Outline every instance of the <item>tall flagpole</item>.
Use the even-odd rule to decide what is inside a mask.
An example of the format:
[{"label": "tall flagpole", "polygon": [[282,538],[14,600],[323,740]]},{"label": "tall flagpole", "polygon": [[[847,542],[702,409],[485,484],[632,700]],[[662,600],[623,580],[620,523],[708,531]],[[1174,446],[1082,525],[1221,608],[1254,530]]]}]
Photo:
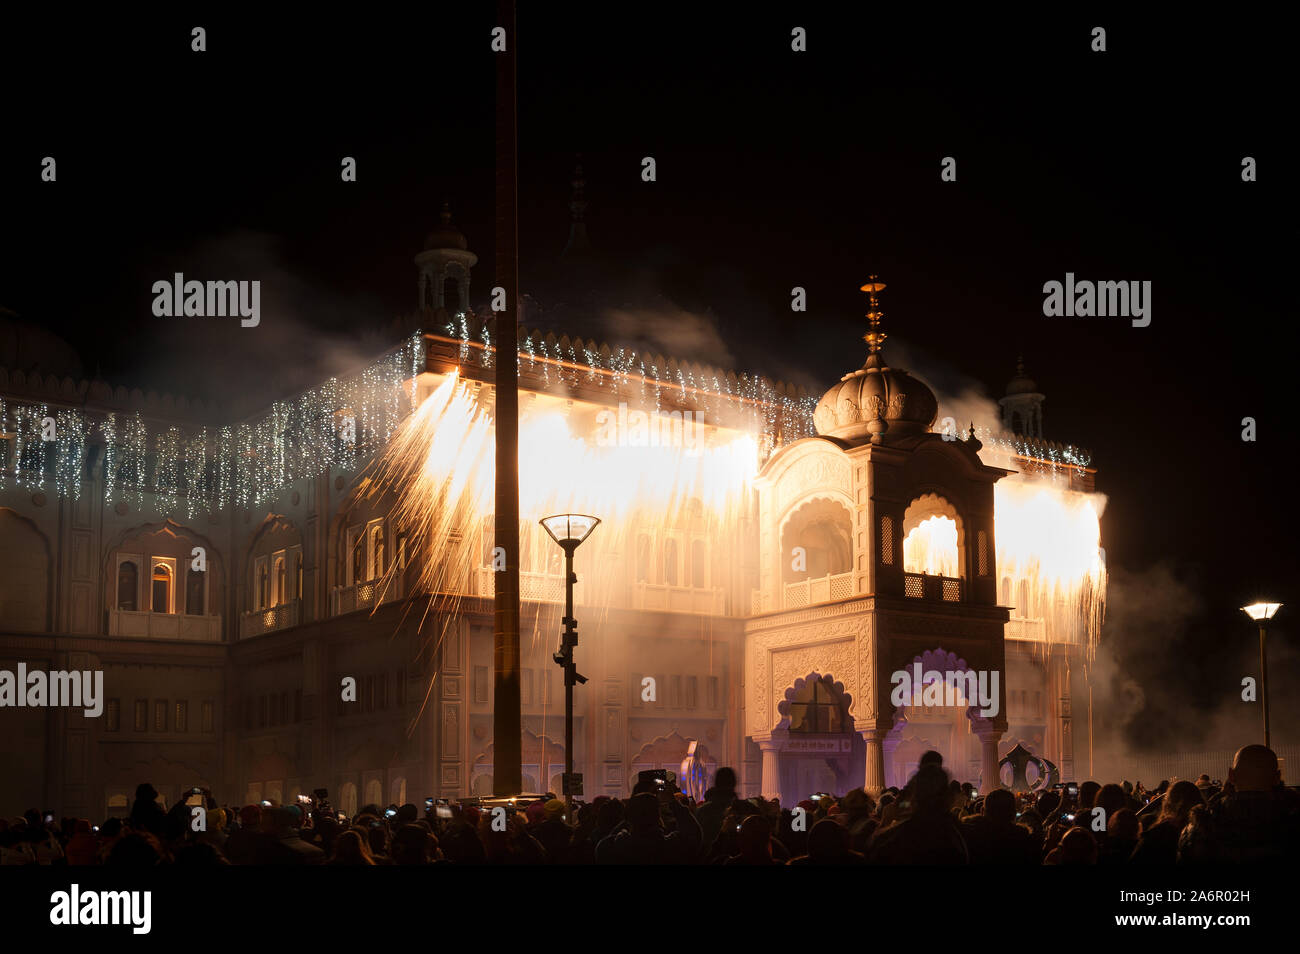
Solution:
[{"label": "tall flagpole", "polygon": [[495,545],[505,552],[505,570],[494,572],[494,728],[493,793],[498,797],[522,792],[522,751],[520,667],[518,395],[517,343],[518,330],[516,56],[517,50],[514,0],[497,0],[497,26],[504,28],[506,50],[492,53],[496,58],[495,284],[505,290],[505,309],[496,314],[495,386],[496,430]]}]

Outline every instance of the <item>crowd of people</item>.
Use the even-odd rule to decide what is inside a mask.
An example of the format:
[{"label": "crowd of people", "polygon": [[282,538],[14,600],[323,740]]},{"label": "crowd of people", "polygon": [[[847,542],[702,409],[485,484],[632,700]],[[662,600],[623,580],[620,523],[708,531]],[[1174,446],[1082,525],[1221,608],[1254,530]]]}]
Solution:
[{"label": "crowd of people", "polygon": [[29,810],[23,817],[0,822],[0,863],[7,865],[101,865],[114,866],[511,864],[636,865],[891,865],[930,864],[1088,865],[1255,864],[1294,859],[1300,846],[1300,794],[1282,784],[1276,755],[1265,746],[1249,745],[1237,752],[1228,779],[1162,782],[1149,792],[1139,784],[1086,782],[1019,794],[1000,788],[982,796],[969,784],[952,781],[938,753],[928,752],[905,787],[887,789],[877,798],[858,788],[838,798],[826,793],[785,808],[778,801],[738,795],[735,770],[723,767],[700,803],[687,797],[662,777],[642,777],[628,799],[601,797],[572,807],[552,795],[512,806],[451,803],[368,806],[349,819],[315,798],[284,806],[267,802],[224,810],[208,797],[202,814],[184,801],[165,811],[152,785],[140,784],[128,818],[109,818],[101,824]]}]

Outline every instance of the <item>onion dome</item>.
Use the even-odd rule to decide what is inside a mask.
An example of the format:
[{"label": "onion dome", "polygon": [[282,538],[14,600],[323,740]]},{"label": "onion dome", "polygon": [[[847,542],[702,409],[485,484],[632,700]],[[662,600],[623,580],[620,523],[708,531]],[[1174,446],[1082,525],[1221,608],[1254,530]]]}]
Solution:
[{"label": "onion dome", "polygon": [[823,396],[814,413],[814,422],[819,434],[853,443],[876,442],[927,433],[937,417],[937,399],[929,387],[903,370],[891,368],[885,363],[881,350],[886,334],[881,331],[877,294],[886,287],[873,276],[861,289],[870,295],[870,329],[864,338],[870,349],[864,367],[846,375]]},{"label": "onion dome", "polygon": [[424,250],[451,249],[467,249],[467,242],[465,237],[458,228],[451,224],[451,216],[448,203],[444,201],[440,215],[440,224],[425,237]]},{"label": "onion dome", "polygon": [[1022,357],[1018,358],[1016,375],[1009,382],[1006,389],[1006,396],[1037,393],[1038,389],[1037,384],[1026,374]]}]

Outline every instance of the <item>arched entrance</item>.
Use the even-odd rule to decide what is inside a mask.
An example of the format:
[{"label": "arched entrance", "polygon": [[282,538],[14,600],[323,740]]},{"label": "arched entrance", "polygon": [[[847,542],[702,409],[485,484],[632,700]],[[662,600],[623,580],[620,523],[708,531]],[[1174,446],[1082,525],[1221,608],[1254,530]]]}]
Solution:
[{"label": "arched entrance", "polygon": [[853,697],[831,675],[811,672],[786,689],[777,709],[781,719],[771,735],[780,752],[780,792],[782,805],[792,805],[818,792],[842,793],[861,786],[865,763],[865,745],[859,734],[854,731],[854,721],[849,712]]},{"label": "arched entrance", "polygon": [[[886,785],[902,787],[916,771],[921,757],[929,749],[942,754],[944,766],[956,781],[981,782],[981,743],[973,728],[985,721],[979,716],[979,698],[968,698],[968,674],[979,676],[964,658],[937,647],[913,657],[906,670],[913,679],[919,665],[924,703],[918,707],[910,701],[894,708],[894,725],[884,740]],[[935,705],[935,698],[941,695],[942,702]],[[946,682],[950,674],[960,677]],[[950,685],[953,698],[948,698]]]}]

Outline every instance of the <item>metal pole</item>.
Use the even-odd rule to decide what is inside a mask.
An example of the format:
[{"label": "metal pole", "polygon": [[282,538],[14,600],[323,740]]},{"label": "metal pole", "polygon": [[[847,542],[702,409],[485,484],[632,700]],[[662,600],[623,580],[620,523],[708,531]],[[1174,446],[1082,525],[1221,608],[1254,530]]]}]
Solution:
[{"label": "metal pole", "polygon": [[[573,659],[577,638],[573,615],[573,588],[575,577],[573,570],[573,546],[565,546],[566,566],[566,601],[564,647],[566,659],[564,667],[565,693],[565,731],[566,775],[571,777],[574,770],[573,743],[573,695],[576,667]],[[564,797],[567,809],[572,810],[572,795],[566,791]]]},{"label": "metal pole", "polygon": [[505,28],[507,49],[496,53],[496,107],[495,272],[497,285],[505,289],[505,310],[496,314],[495,446],[495,546],[505,551],[505,569],[494,573],[494,735],[493,792],[497,797],[522,793],[522,721],[520,663],[518,396],[517,344],[518,326],[516,62],[515,0],[498,0],[498,26]]},{"label": "metal pole", "polygon": [[1261,684],[1261,697],[1263,708],[1264,734],[1264,746],[1271,748],[1270,737],[1267,664],[1266,657],[1266,632],[1267,624],[1266,620],[1260,619],[1260,634]]}]

